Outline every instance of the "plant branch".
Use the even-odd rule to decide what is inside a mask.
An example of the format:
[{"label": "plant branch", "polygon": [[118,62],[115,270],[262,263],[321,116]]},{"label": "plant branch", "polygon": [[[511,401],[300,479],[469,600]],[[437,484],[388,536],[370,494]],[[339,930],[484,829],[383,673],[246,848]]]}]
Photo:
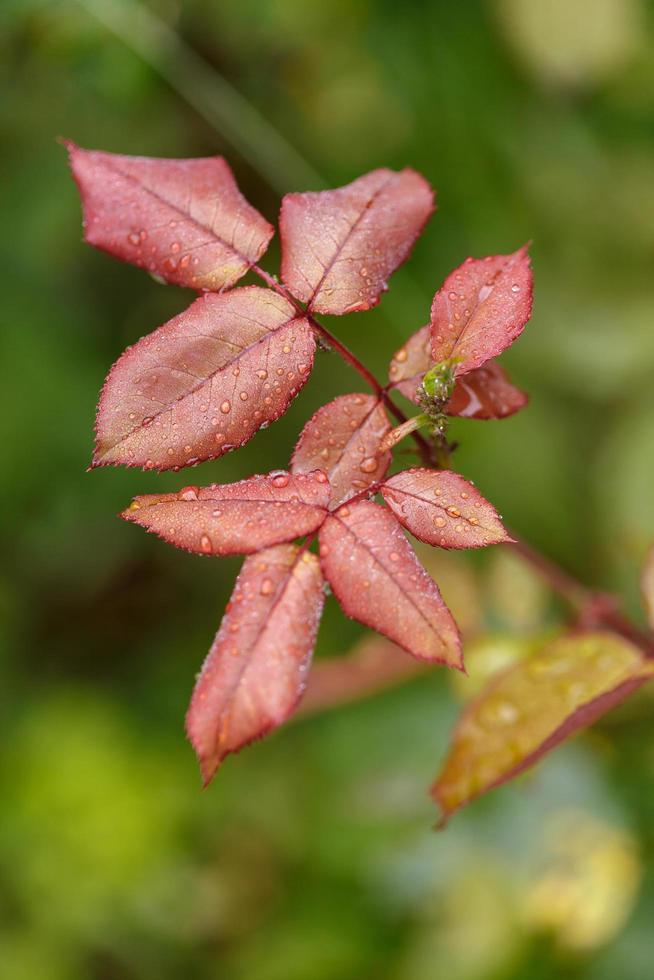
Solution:
[{"label": "plant branch", "polygon": [[[381,400],[399,423],[407,422],[407,416],[395,403],[390,396],[387,386],[382,386],[375,376],[350,349],[337,338],[334,334],[303,307],[278,279],[255,263],[251,268],[268,286],[293,305],[298,314],[307,318],[316,332],[325,342],[332,349],[363,378],[366,383]],[[432,446],[419,432],[413,432],[412,435],[416,443],[423,462],[430,467],[435,465],[434,451]]]},{"label": "plant branch", "polygon": [[510,530],[509,532],[515,542],[509,546],[525,563],[529,564],[555,593],[565,600],[577,615],[581,616],[594,598],[594,593],[554,562],[522,540]]},{"label": "plant branch", "polygon": [[592,590],[577,580],[553,561],[536,550],[530,545],[512,535],[515,541],[510,547],[527,563],[532,567],[557,595],[566,601],[575,613],[579,625],[586,628],[603,627],[611,629],[636,645],[649,657],[654,657],[654,638],[651,633],[639,629],[621,612],[618,599],[613,594]]}]

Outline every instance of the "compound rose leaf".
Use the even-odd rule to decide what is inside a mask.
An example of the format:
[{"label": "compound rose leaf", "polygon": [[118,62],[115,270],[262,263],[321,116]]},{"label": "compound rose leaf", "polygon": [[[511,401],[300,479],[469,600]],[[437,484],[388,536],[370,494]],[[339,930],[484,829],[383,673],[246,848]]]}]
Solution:
[{"label": "compound rose leaf", "polygon": [[477,260],[470,258],[451,274],[434,297],[431,313],[431,334],[432,356],[435,363],[452,360],[455,375],[460,376],[480,366],[503,351],[517,339],[530,317],[532,308],[532,276],[527,249],[524,247],[509,255],[492,256]]},{"label": "compound rose leaf", "polygon": [[577,731],[588,726],[627,697],[654,674],[654,662],[646,660],[638,648],[621,637],[605,631],[590,631],[560,638],[535,655],[520,661],[498,677],[465,709],[456,728],[442,772],[432,789],[432,794],[441,809],[444,823],[452,813],[480,795],[512,778]]},{"label": "compound rose leaf", "polygon": [[283,298],[269,290],[250,285],[224,294],[204,294],[183,312],[128,349],[113,366],[100,396],[93,466],[115,464],[160,469],[175,469],[219,456],[244,444],[260,429],[281,416],[306,381],[313,363],[315,340],[311,325]]},{"label": "compound rose leaf", "polygon": [[155,494],[138,496],[121,516],[155,533],[173,545],[197,553],[211,555],[249,554],[270,546],[306,535],[318,529],[326,516],[330,493],[327,477],[321,470],[308,474],[293,475],[279,470],[264,476],[256,476],[231,484],[203,487],[187,486],[177,493]]},{"label": "compound rose leaf", "polygon": [[645,610],[650,628],[654,630],[654,545],[649,550],[642,569],[641,578],[641,591]]},{"label": "compound rose leaf", "polygon": [[366,500],[349,505],[345,504],[325,521],[320,532],[320,560],[324,573],[345,613],[349,616],[387,636],[417,658],[463,669],[460,639],[456,625],[434,582],[421,565],[394,516],[387,509]]},{"label": "compound rose leaf", "polygon": [[272,226],[242,197],[228,164],[220,157],[176,160],[129,156],[84,150],[69,142],[68,147],[72,171],[82,199],[85,239],[88,243],[117,257],[145,269],[169,282],[199,290],[221,290],[233,286],[264,253],[274,232]]},{"label": "compound rose leaf", "polygon": [[283,198],[280,219],[280,233],[282,245],[282,279],[296,298],[307,303],[310,311],[327,314],[341,314],[368,309],[376,305],[387,286],[386,280],[408,256],[414,243],[434,209],[433,191],[422,176],[408,168],[398,173],[385,169],[375,170],[340,188],[328,191],[288,194]]},{"label": "compound rose leaf", "polygon": [[372,395],[362,394],[348,394],[336,398],[318,410],[305,426],[293,454],[291,468],[294,473],[307,472],[320,468],[327,474],[332,490],[332,504],[336,505],[346,498],[383,478],[390,466],[391,453],[380,451],[380,444],[391,428],[380,399]]},{"label": "compound rose leaf", "polygon": [[[505,418],[525,407],[528,402],[528,395],[512,384],[506,371],[495,361],[490,361],[482,366],[458,378],[453,393],[444,410],[447,415],[486,420]],[[419,404],[418,391],[424,375],[434,363],[432,356],[430,326],[426,325],[412,335],[404,346],[395,353],[390,363],[389,380],[392,386],[415,404]]]},{"label": "compound rose leaf", "polygon": [[478,548],[512,540],[506,531],[494,507],[479,493],[475,487],[458,474],[447,470],[438,471],[421,468],[416,468],[400,472],[389,478],[381,487],[382,496],[402,525],[421,541],[448,549]]},{"label": "compound rose leaf", "polygon": [[316,556],[293,545],[283,543],[245,559],[218,632],[195,687],[187,716],[187,732],[198,757],[205,786],[209,783],[225,757],[282,724],[295,709],[303,693],[324,600],[323,581]]}]

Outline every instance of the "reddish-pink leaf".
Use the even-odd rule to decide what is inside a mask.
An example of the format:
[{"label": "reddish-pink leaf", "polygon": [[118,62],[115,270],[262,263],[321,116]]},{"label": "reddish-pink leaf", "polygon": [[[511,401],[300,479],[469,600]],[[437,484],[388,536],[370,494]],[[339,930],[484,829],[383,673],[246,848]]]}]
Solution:
[{"label": "reddish-pink leaf", "polygon": [[526,247],[510,255],[490,256],[480,260],[469,259],[449,276],[434,298],[431,313],[431,340],[433,361],[438,362],[454,360],[453,370],[456,375],[462,375],[478,367],[499,354],[517,339],[531,315],[532,303],[532,276]]},{"label": "reddish-pink leaf", "polygon": [[402,347],[394,353],[389,366],[389,382],[407,398],[417,404],[418,403],[417,392],[424,375],[432,365],[430,325],[426,325],[414,333]]},{"label": "reddish-pink leaf", "polygon": [[445,407],[445,412],[451,416],[486,420],[505,418],[516,413],[528,404],[528,395],[512,384],[506,371],[495,361],[490,361],[482,366],[458,378],[452,395]]},{"label": "reddish-pink leaf", "polygon": [[382,292],[387,288],[386,280],[398,266],[406,260],[414,243],[434,209],[433,192],[422,176],[409,168],[397,173],[384,168],[373,171],[345,186],[331,191],[288,194],[283,199],[280,218],[280,233],[282,244],[282,278],[294,296],[306,303],[311,311],[328,314],[341,314],[368,309],[378,303]]},{"label": "reddish-pink leaf", "polygon": [[621,637],[608,632],[597,631],[570,635],[559,639],[534,656],[521,660],[498,677],[466,708],[457,726],[444,767],[431,793],[443,812],[443,824],[452,813],[476,797],[505,782],[533,764],[562,741],[581,729],[587,727],[633,692],[654,675],[654,662],[646,660],[638,648]]},{"label": "reddish-pink leaf", "polygon": [[641,590],[645,609],[650,627],[654,630],[654,545],[649,550],[644,563],[641,575]]},{"label": "reddish-pink leaf", "polygon": [[259,429],[282,415],[307,378],[312,366],[315,347],[314,333],[307,320],[298,316],[290,303],[270,290],[252,286],[226,293],[202,295],[187,310],[129,348],[113,366],[102,392],[98,410],[96,447],[92,465],[120,464],[160,469],[177,468],[219,456],[247,442]]},{"label": "reddish-pink leaf", "polygon": [[338,397],[319,409],[304,427],[292,457],[291,470],[296,473],[309,472],[319,467],[327,473],[332,490],[332,504],[335,505],[384,477],[391,462],[390,452],[380,452],[380,445],[391,427],[380,400],[373,395],[359,394],[348,394]]},{"label": "reddish-pink leaf", "polygon": [[[486,420],[505,418],[515,413],[528,403],[528,396],[510,382],[507,372],[495,361],[489,361],[481,367],[471,371],[457,379],[453,393],[444,410],[447,415]],[[430,326],[426,325],[412,335],[404,346],[395,353],[390,363],[389,378],[391,385],[413,402],[419,404],[417,393],[424,375],[434,363],[431,350]]]},{"label": "reddish-pink leaf", "polygon": [[463,669],[459,632],[434,582],[419,562],[395,518],[387,509],[366,500],[344,505],[325,521],[320,532],[320,558],[324,573],[345,613],[349,616],[387,636],[417,658]]},{"label": "reddish-pink leaf", "polygon": [[400,522],[419,540],[448,549],[477,548],[512,540],[504,528],[495,508],[467,481],[457,473],[445,470],[439,471],[416,468],[403,471],[389,478],[381,487],[383,497]]},{"label": "reddish-pink leaf", "polygon": [[82,149],[68,142],[72,172],[79,188],[83,204],[85,240],[94,246],[176,284],[200,290],[220,290],[232,286],[266,250],[275,229],[241,196],[228,164],[220,157],[178,160],[128,156]]},{"label": "reddish-pink leaf", "polygon": [[289,541],[315,531],[325,519],[331,491],[326,475],[320,469],[308,474],[292,475],[283,471],[277,471],[265,476],[255,476],[232,484],[211,486],[204,488],[189,486],[176,493],[139,495],[121,516],[155,533],[173,545],[197,553],[212,555],[249,554],[278,543]]},{"label": "reddish-pink leaf", "polygon": [[324,599],[319,563],[315,555],[285,543],[246,558],[219,630],[196,685],[187,716],[187,732],[198,757],[205,785],[209,783],[224,758],[283,723],[294,710],[302,695],[315,641]]}]

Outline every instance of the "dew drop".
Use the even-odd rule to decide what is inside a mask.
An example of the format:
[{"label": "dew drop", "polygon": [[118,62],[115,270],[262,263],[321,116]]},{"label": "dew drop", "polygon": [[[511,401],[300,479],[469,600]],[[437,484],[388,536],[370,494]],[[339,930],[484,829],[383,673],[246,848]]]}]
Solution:
[{"label": "dew drop", "polygon": [[401,348],[395,355],[394,360],[400,363],[406,362],[408,358],[408,354],[405,348]]},{"label": "dew drop", "polygon": [[274,486],[278,488],[283,488],[289,485],[289,479],[288,475],[280,473],[280,474],[273,477],[272,482]]},{"label": "dew drop", "polygon": [[229,413],[231,409],[231,405],[230,401],[226,400],[224,401],[223,401],[220,407],[220,411],[224,414],[229,414]]},{"label": "dew drop", "polygon": [[131,244],[136,246],[140,244],[141,239],[139,234],[132,232],[127,236],[128,240]]},{"label": "dew drop", "polygon": [[198,486],[188,486],[183,488],[179,492],[179,498],[186,501],[194,501],[198,499]]},{"label": "dew drop", "polygon": [[378,465],[378,461],[376,457],[371,456],[364,459],[360,465],[360,470],[365,473],[372,474],[376,470]]},{"label": "dew drop", "polygon": [[490,701],[485,707],[483,714],[484,720],[492,724],[513,724],[517,719],[519,714],[517,707],[507,700],[498,700],[496,701]]},{"label": "dew drop", "polygon": [[203,553],[208,554],[212,552],[212,545],[211,540],[207,534],[203,534],[200,540],[201,549]]},{"label": "dew drop", "polygon": [[265,596],[273,594],[274,586],[272,580],[269,578],[263,578],[260,588],[260,593]]}]

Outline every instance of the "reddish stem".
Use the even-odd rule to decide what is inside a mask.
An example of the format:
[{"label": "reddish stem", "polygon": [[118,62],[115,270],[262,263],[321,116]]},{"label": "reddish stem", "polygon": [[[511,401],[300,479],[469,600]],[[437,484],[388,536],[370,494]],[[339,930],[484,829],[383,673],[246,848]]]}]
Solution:
[{"label": "reddish stem", "polygon": [[[400,407],[395,404],[390,396],[386,387],[382,386],[373,374],[348,347],[344,344],[311,314],[306,311],[302,306],[276,278],[257,265],[253,265],[252,269],[268,286],[293,305],[298,314],[308,319],[314,329],[335,352],[361,376],[378,397],[382,399],[386,407],[400,423],[407,421],[407,417]],[[424,463],[429,466],[434,466],[434,456],[432,448],[428,441],[417,431],[412,434]]]},{"label": "reddish stem", "polygon": [[654,638],[651,633],[639,629],[620,611],[618,599],[613,594],[594,591],[585,586],[558,565],[523,541],[519,539],[512,533],[515,542],[509,546],[526,562],[530,564],[551,589],[568,603],[576,614],[579,626],[586,628],[606,627],[619,634],[640,648],[647,657],[654,657]]}]

